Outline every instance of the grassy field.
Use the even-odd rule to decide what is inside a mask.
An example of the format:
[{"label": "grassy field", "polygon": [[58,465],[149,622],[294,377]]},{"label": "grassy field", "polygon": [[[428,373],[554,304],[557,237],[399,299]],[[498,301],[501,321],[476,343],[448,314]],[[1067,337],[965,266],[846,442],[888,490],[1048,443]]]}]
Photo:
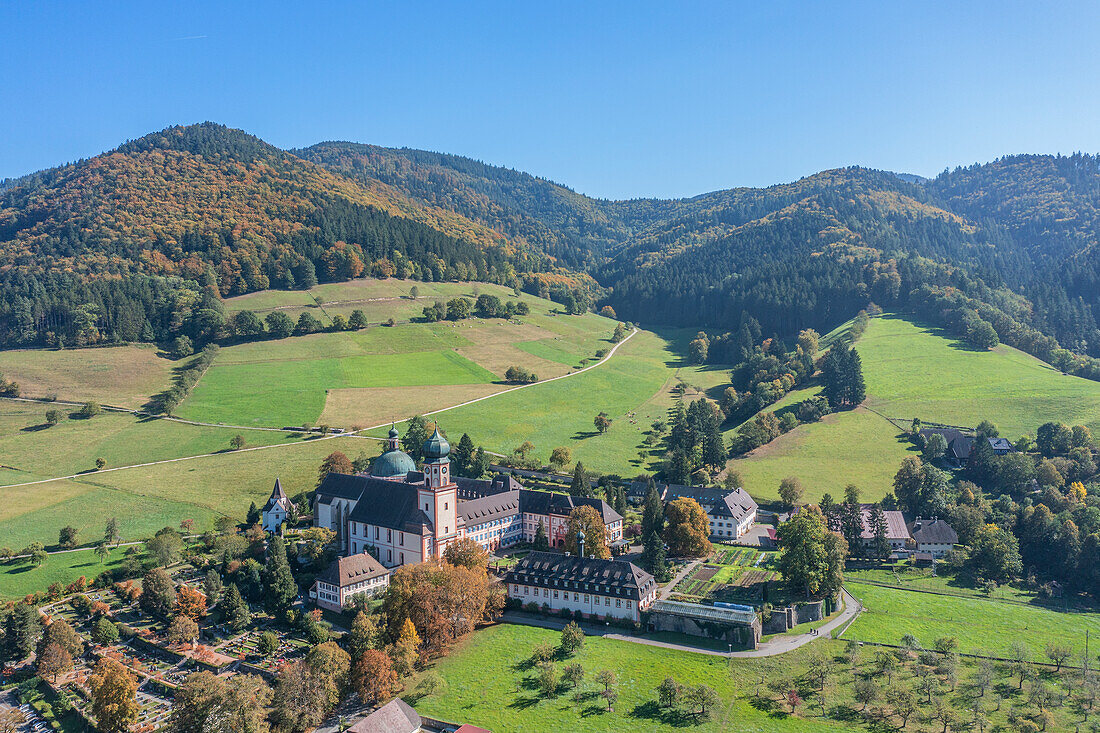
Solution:
[{"label": "grassy field", "polygon": [[[761,711],[742,696],[751,688],[757,668],[768,663],[741,659],[731,667],[723,658],[591,637],[575,658],[588,672],[582,699],[575,700],[572,690],[551,699],[542,699],[526,679],[535,674],[523,666],[535,643],[558,643],[559,633],[524,626],[500,625],[479,631],[451,656],[436,663],[434,671],[446,681],[442,691],[415,703],[419,713],[440,719],[469,723],[497,731],[561,732],[622,731],[667,731],[688,725],[699,731],[750,731],[761,733],[788,731],[847,731],[840,723],[792,718],[782,713]],[[692,725],[689,719],[670,714],[656,705],[656,686],[668,675],[685,684],[709,684],[717,690],[722,700],[711,720]],[[610,714],[603,700],[595,695],[597,687],[591,678],[603,668],[616,672],[620,697]],[[790,668],[802,661],[807,653],[801,650],[783,658],[782,666]]]},{"label": "grassy field", "polygon": [[845,639],[897,644],[905,633],[913,634],[925,647],[930,647],[937,637],[956,636],[961,652],[1008,656],[1013,642],[1020,641],[1028,647],[1034,661],[1045,661],[1043,654],[1047,643],[1058,642],[1070,645],[1077,657],[1084,650],[1086,629],[1095,638],[1100,631],[1100,613],[1060,611],[1045,607],[997,600],[948,596],[925,592],[901,590],[849,581],[848,590],[862,602],[865,609],[844,635]]},{"label": "grassy field", "polygon": [[[827,492],[835,499],[842,496],[847,484],[857,484],[865,501],[875,501],[891,490],[894,475],[903,458],[915,449],[912,445],[899,437],[899,431],[886,420],[864,409],[829,415],[819,422],[802,425],[742,458],[732,460],[728,465],[742,475],[745,487],[757,500],[777,500],[779,485],[783,478],[794,476],[801,479],[807,501],[817,501]],[[801,398],[796,395],[788,397],[796,401]]]},{"label": "grassy field", "polygon": [[0,374],[20,385],[23,396],[42,397],[53,394],[59,399],[82,402],[90,400],[133,409],[142,407],[150,397],[169,386],[174,362],[160,355],[153,344],[88,349],[64,350],[22,350],[0,351]]},{"label": "grassy field", "polygon": [[[562,316],[551,301],[523,295],[531,314],[515,319],[473,319],[455,322],[401,324],[393,327],[374,326],[361,331],[317,334],[305,337],[250,343],[226,347],[179,410],[182,416],[203,421],[230,424],[275,426],[322,420],[344,426],[369,425],[460,402],[504,388],[503,377],[510,365],[520,366],[544,379],[564,374],[594,359],[597,349],[607,349],[614,322],[596,315]],[[383,316],[401,319],[416,315],[437,296],[474,298],[478,292],[493,293],[504,299],[517,298],[512,291],[495,286],[464,283],[416,285],[423,296],[415,300],[405,297],[413,282],[368,280],[321,287],[312,292],[261,292],[229,301],[230,308],[283,309],[298,307],[315,296],[325,303],[322,309],[369,305],[376,324]],[[441,398],[451,397],[439,390],[453,387],[460,398],[453,402],[429,401],[422,391],[430,388]]]},{"label": "grassy field", "polygon": [[[231,429],[189,425],[164,419],[144,419],[127,413],[105,412],[91,419],[64,419],[55,426],[45,427],[44,414],[49,405],[0,400],[0,486],[94,471],[96,458],[103,458],[108,468],[229,450],[229,441],[241,431]],[[244,431],[248,446],[297,442],[301,437],[294,434],[268,431]]]},{"label": "grassy field", "polygon": [[1094,432],[1100,429],[1100,383],[1064,375],[1030,355],[1004,345],[989,351],[976,351],[936,329],[891,316],[874,319],[856,346],[862,359],[869,398],[868,405],[891,417],[909,419],[913,417],[955,425],[974,426],[983,419],[992,420],[1008,438],[1035,433],[1036,428],[1048,419],[1088,425]]},{"label": "grassy field", "polygon": [[0,564],[0,601],[17,599],[46,589],[56,581],[66,586],[82,575],[86,577],[89,583],[105,570],[115,567],[123,562],[125,548],[116,548],[104,563],[90,549],[66,553],[53,553],[44,564],[36,568],[27,563],[10,563]]}]

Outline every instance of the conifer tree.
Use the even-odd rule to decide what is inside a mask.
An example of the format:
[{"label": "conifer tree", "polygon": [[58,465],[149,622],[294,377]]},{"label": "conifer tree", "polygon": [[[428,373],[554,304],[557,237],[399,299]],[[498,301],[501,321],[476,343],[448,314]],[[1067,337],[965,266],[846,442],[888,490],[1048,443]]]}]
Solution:
[{"label": "conifer tree", "polygon": [[592,497],[593,493],[590,481],[584,468],[582,463],[578,461],[575,467],[572,482],[570,488],[570,495],[582,497]]},{"label": "conifer tree", "polygon": [[284,539],[279,536],[273,536],[269,542],[268,549],[268,555],[264,573],[265,590],[264,597],[265,608],[272,614],[277,614],[290,608],[299,591],[287,560]]},{"label": "conifer tree", "polygon": [[877,503],[873,505],[871,515],[871,527],[873,535],[872,553],[877,557],[883,559],[889,557],[891,549],[887,537],[887,525],[883,509],[881,503]]},{"label": "conifer tree", "polygon": [[539,551],[545,551],[549,550],[549,540],[542,520],[540,518],[533,541],[534,550]]},{"label": "conifer tree", "polygon": [[224,623],[231,629],[235,631],[240,631],[247,627],[251,621],[251,615],[248,607],[235,584],[230,584],[224,595],[222,606]]}]

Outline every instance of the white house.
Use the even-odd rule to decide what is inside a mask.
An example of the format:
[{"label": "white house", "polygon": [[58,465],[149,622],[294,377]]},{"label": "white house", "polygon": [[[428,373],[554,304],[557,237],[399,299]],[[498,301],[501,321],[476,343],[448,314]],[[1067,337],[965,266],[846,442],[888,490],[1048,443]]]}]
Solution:
[{"label": "white house", "polygon": [[355,596],[364,595],[369,597],[381,592],[388,586],[390,572],[366,552],[337,559],[317,578],[310,592],[310,596],[320,607],[339,612],[349,605]]},{"label": "white house", "polygon": [[286,521],[293,508],[293,504],[282,488],[279,480],[277,477],[272,493],[262,511],[262,527],[266,532],[279,533],[282,526]]},{"label": "white house", "polygon": [[933,558],[941,558],[953,549],[958,542],[958,536],[955,530],[945,521],[937,518],[925,519],[919,517],[909,525],[909,532],[916,547],[917,552],[926,552],[931,554]]}]

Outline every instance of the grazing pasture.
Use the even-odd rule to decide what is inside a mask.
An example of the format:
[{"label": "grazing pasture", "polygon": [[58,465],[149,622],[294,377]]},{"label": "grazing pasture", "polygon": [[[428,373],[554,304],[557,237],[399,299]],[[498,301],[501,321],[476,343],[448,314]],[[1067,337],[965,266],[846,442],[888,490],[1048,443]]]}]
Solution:
[{"label": "grazing pasture", "polygon": [[88,400],[134,409],[141,408],[151,396],[163,390],[170,384],[174,362],[160,354],[153,344],[86,349],[46,350],[16,350],[0,351],[0,375],[19,383],[23,396],[41,398],[52,394],[61,400],[83,402]]}]

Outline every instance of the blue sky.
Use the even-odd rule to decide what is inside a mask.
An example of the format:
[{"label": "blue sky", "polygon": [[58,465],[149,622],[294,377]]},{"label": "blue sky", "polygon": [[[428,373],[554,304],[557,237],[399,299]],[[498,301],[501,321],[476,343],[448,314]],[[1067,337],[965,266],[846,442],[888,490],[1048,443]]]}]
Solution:
[{"label": "blue sky", "polygon": [[244,129],[284,148],[335,139],[453,152],[531,172],[600,197],[686,196],[721,188],[786,182],[822,169],[852,164],[932,175],[946,168],[1019,152],[1100,152],[1100,54],[1096,53],[1100,3],[818,2],[567,3],[259,3],[195,2],[166,4],[11,2],[0,5],[0,179],[100,153],[128,139],[174,124],[211,120]]}]

